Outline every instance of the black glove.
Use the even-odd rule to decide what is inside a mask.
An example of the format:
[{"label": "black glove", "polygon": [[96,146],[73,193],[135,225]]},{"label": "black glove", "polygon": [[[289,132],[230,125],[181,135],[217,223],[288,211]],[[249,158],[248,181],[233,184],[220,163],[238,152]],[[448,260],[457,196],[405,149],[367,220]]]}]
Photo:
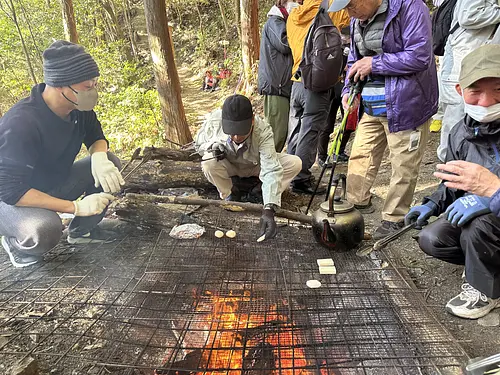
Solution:
[{"label": "black glove", "polygon": [[274,217],[274,209],[270,207],[264,209],[260,221],[260,236],[265,235],[265,239],[269,239],[274,238],[277,234],[277,226]]},{"label": "black glove", "polygon": [[209,147],[207,151],[212,153],[215,158],[219,161],[225,159],[226,157],[227,150],[225,146],[222,142],[215,142]]}]

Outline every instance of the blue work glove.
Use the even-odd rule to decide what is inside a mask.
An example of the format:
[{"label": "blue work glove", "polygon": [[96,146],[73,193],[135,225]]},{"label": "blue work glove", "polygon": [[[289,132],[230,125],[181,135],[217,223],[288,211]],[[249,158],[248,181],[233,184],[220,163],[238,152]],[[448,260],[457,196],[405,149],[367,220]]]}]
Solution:
[{"label": "blue work glove", "polygon": [[458,199],[451,204],[446,211],[448,221],[454,226],[461,227],[475,218],[484,214],[491,212],[489,206],[490,198],[473,195],[467,195]]},{"label": "blue work glove", "polygon": [[410,225],[416,221],[416,229],[420,229],[429,223],[426,221],[437,213],[437,206],[433,201],[428,201],[426,204],[420,205],[412,207],[405,217],[405,225]]}]

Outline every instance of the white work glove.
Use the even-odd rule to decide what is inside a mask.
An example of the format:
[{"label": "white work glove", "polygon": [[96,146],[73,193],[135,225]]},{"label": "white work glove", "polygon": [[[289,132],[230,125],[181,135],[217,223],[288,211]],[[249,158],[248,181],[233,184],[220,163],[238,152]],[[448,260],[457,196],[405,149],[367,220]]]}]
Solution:
[{"label": "white work glove", "polygon": [[106,152],[94,152],[91,156],[91,167],[92,175],[94,179],[96,188],[102,186],[103,191],[107,193],[114,193],[120,191],[121,187],[125,182],[118,169],[108,158]]},{"label": "white work glove", "polygon": [[106,208],[115,198],[113,195],[106,193],[95,193],[85,197],[79,201],[73,201],[74,206],[75,210],[74,215],[77,216],[92,216],[97,215],[102,213]]}]

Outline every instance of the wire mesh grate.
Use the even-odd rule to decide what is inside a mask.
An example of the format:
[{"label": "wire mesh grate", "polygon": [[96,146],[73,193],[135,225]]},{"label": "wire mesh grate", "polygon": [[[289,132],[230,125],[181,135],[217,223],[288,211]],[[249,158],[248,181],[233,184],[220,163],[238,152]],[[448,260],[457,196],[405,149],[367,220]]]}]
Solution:
[{"label": "wire mesh grate", "polygon": [[[29,356],[37,358],[43,373],[64,374],[129,374],[303,374],[458,374],[466,356],[460,346],[430,313],[419,293],[412,288],[383,253],[361,258],[352,253],[333,254],[338,273],[334,275],[319,275],[316,259],[330,257],[328,252],[314,243],[309,230],[292,226],[282,227],[276,240],[257,243],[258,223],[254,218],[216,210],[211,223],[205,219],[207,234],[196,240],[174,240],[162,229],[133,230],[118,243],[76,248],[61,244],[48,255],[48,262],[25,270],[16,270],[8,265],[8,259],[2,254],[0,268],[0,355],[5,365]],[[237,230],[237,238],[216,239],[213,235],[216,228]],[[323,285],[317,289],[308,289],[305,284],[308,279],[318,279]]]}]

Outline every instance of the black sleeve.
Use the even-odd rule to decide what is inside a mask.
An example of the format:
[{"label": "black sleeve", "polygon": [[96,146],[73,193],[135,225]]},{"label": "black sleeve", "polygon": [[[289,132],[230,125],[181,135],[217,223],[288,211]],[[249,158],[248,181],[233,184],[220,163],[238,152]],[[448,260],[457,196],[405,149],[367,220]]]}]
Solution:
[{"label": "black sleeve", "polygon": [[84,143],[88,150],[96,141],[100,140],[104,140],[109,144],[103,133],[101,125],[94,111],[89,111],[85,112],[80,112],[82,116],[82,120],[85,127],[85,132]]},{"label": "black sleeve", "polygon": [[30,184],[31,177],[36,163],[39,159],[41,142],[38,132],[29,125],[29,121],[16,116],[7,119],[0,133],[0,200],[9,205],[15,205],[24,194],[32,188]]},{"label": "black sleeve", "polygon": [[[443,212],[456,200],[464,196],[465,192],[461,190],[451,189],[445,186],[443,181],[441,182],[436,191],[431,195],[424,198],[423,203],[431,201],[437,205],[438,209],[436,216],[440,215]],[[468,142],[464,139],[463,135],[461,136],[452,130],[448,138],[448,145],[445,162],[456,160],[466,160],[468,146]],[[462,124],[460,123],[455,126],[462,126]]]}]

